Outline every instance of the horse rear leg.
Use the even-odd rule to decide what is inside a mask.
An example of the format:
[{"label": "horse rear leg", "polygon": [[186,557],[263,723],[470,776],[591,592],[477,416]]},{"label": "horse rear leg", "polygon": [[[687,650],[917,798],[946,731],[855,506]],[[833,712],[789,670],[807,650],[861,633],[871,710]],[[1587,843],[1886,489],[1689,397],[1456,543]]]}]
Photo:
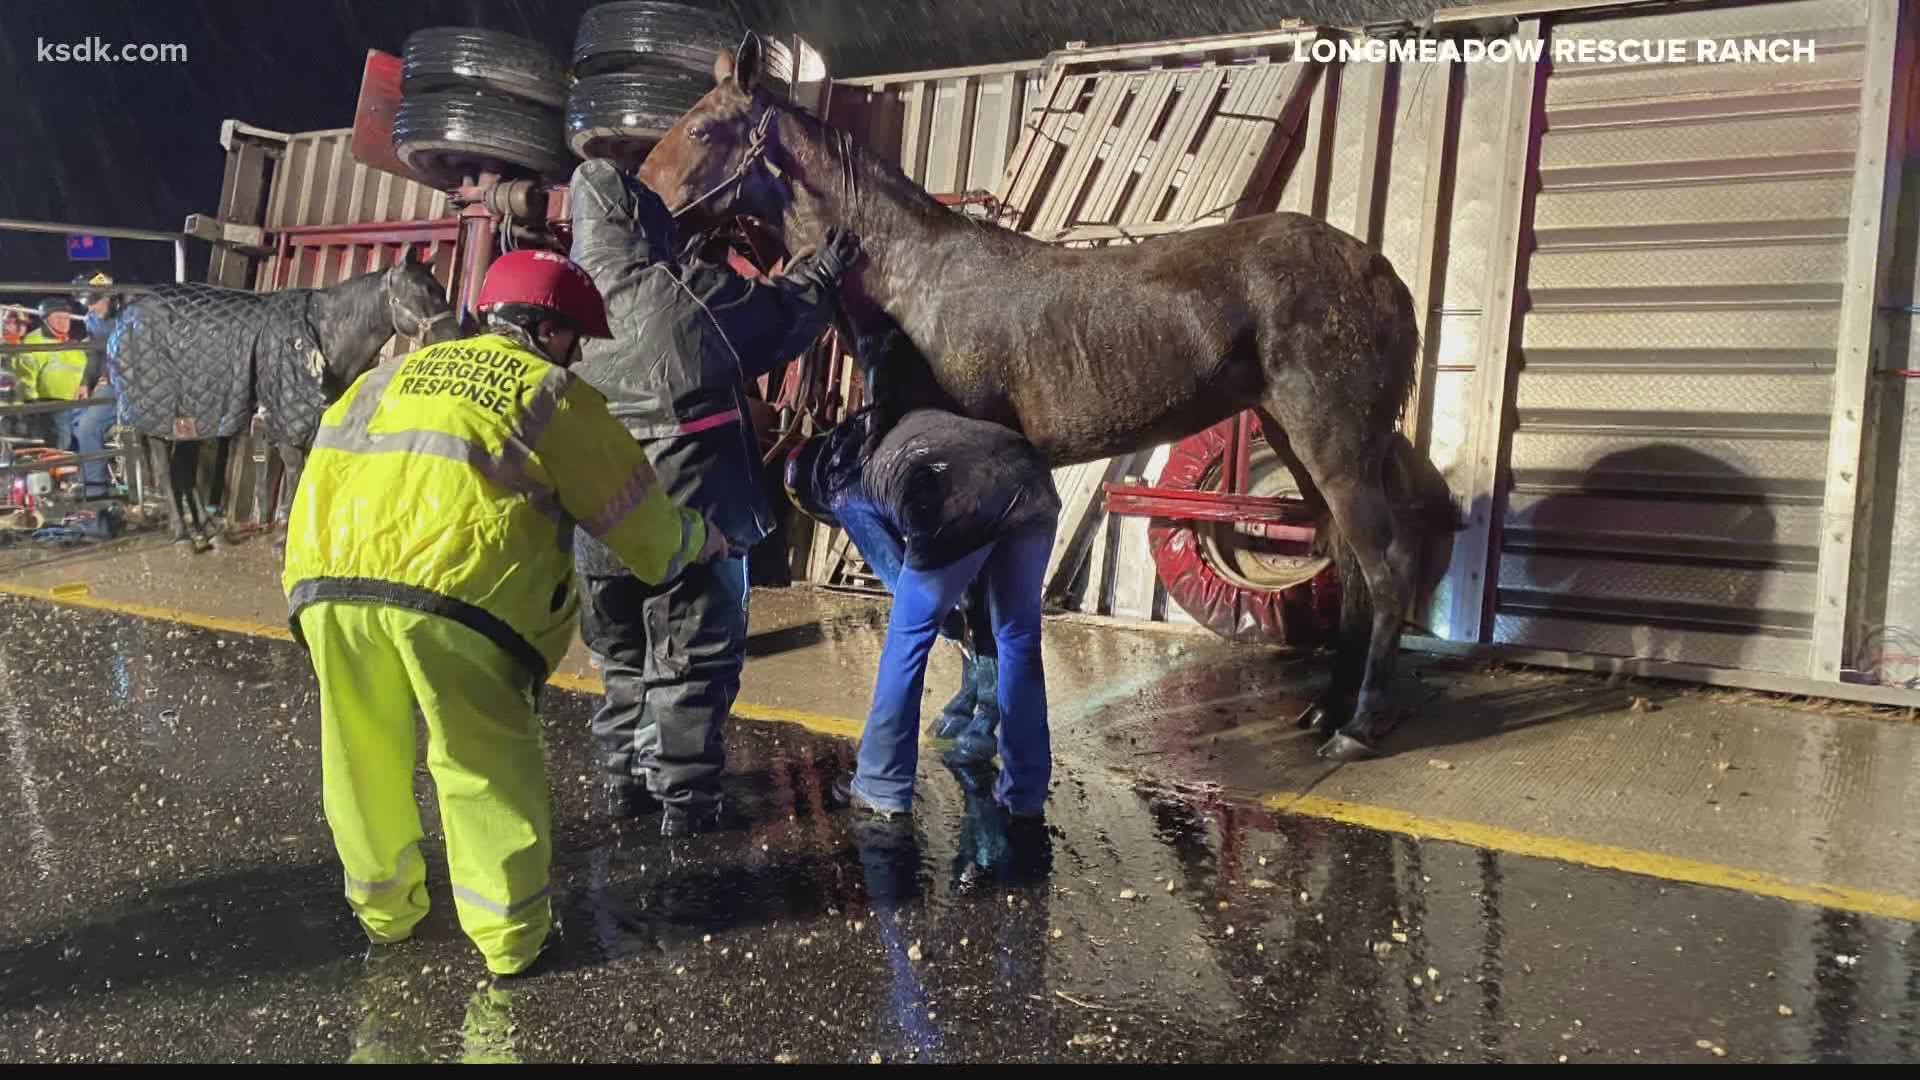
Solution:
[{"label": "horse rear leg", "polygon": [[[204,523],[206,537],[214,549],[226,549],[225,522],[227,475],[232,443],[232,437],[220,437],[213,440],[215,452],[211,459],[204,485],[196,484],[194,490],[199,519]],[[202,498],[201,491],[207,492]]]},{"label": "horse rear leg", "polygon": [[[142,465],[155,464],[152,473],[163,504],[169,509],[168,517],[173,541],[178,542],[186,539],[184,523],[174,493],[177,487],[173,479],[173,442],[159,437],[142,434],[139,438],[143,455]],[[158,448],[157,458],[148,455],[148,451]]]},{"label": "horse rear leg", "polygon": [[1343,631],[1336,663],[1336,692],[1344,671],[1349,682],[1357,654],[1365,656],[1352,718],[1319,752],[1330,760],[1350,760],[1376,754],[1378,741],[1396,724],[1392,701],[1399,643],[1409,586],[1394,557],[1395,524],[1384,476],[1392,429],[1368,431],[1364,415],[1339,416],[1344,410],[1324,410],[1318,415],[1296,416],[1288,427],[1294,450],[1326,500],[1339,541],[1358,571],[1342,582],[1345,590],[1364,580],[1364,608],[1359,599],[1343,605]]},{"label": "horse rear leg", "polygon": [[1300,728],[1313,730],[1322,737],[1331,736],[1352,714],[1365,668],[1364,662],[1371,634],[1372,616],[1364,576],[1329,519],[1327,503],[1314,478],[1294,450],[1288,434],[1269,409],[1255,409],[1265,440],[1294,478],[1302,500],[1318,512],[1315,549],[1334,555],[1342,586],[1342,606],[1329,688],[1296,722]]}]

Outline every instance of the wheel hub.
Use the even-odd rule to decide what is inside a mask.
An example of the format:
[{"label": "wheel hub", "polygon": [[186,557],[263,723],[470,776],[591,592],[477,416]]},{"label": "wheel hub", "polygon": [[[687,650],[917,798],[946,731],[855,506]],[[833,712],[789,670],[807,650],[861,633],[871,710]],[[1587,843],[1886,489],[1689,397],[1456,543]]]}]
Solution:
[{"label": "wheel hub", "polygon": [[[1282,591],[1313,579],[1328,567],[1332,559],[1301,550],[1300,544],[1269,540],[1234,522],[1208,522],[1195,525],[1202,558],[1223,578],[1242,588],[1257,591]],[[1255,444],[1249,463],[1250,482],[1246,494],[1272,497],[1299,498],[1299,489],[1290,471],[1275,453],[1263,444]],[[1220,490],[1222,470],[1218,464],[1210,467],[1204,482],[1204,489]]]}]

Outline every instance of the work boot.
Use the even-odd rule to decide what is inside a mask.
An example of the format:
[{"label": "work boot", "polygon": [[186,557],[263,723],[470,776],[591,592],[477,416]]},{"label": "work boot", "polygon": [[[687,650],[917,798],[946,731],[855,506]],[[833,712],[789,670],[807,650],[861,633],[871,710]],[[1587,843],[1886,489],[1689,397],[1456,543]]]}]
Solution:
[{"label": "work boot", "polygon": [[[932,733],[935,739],[951,739],[971,725],[976,706],[977,684],[975,673],[977,653],[960,639],[960,634],[955,633],[962,663],[958,690],[941,711],[934,724]],[[950,621],[958,618],[957,611],[950,616]]]},{"label": "work boot", "polygon": [[686,838],[702,834],[720,831],[726,827],[726,817],[722,803],[717,800],[711,803],[693,806],[678,804],[664,806],[661,819],[661,835],[668,838]]},{"label": "work boot", "polygon": [[641,784],[614,783],[606,787],[606,801],[608,816],[616,820],[629,820],[649,815],[661,809],[661,803]]},{"label": "work boot", "polygon": [[911,818],[911,810],[891,810],[877,806],[869,802],[852,789],[852,775],[844,774],[836,778],[832,786],[833,804],[838,807],[852,807],[865,816],[884,821],[893,821]]},{"label": "work boot", "polygon": [[936,720],[933,733],[936,739],[952,739],[972,725],[976,708],[976,693],[973,676],[974,661],[969,657],[963,661],[963,669],[959,689],[954,696],[944,707]]},{"label": "work boot", "polygon": [[959,767],[986,765],[992,762],[997,752],[997,730],[1001,720],[998,696],[999,669],[996,656],[979,656],[969,661],[963,674],[973,690],[973,708],[963,725],[943,734],[954,741],[954,746],[941,757],[947,764]]}]

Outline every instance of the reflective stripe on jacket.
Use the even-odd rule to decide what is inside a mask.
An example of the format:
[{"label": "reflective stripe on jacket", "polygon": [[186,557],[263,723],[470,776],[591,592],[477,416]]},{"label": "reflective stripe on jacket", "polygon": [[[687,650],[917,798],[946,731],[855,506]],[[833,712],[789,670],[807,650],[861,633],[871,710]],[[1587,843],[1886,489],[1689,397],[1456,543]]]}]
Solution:
[{"label": "reflective stripe on jacket", "polygon": [[452,618],[486,635],[544,681],[571,643],[578,608],[569,546],[576,525],[615,553],[642,581],[657,584],[674,578],[706,543],[702,516],[671,502],[639,445],[609,413],[600,393],[507,333],[490,334],[430,346],[368,372],[326,411],[291,509],[283,583],[296,629],[301,607],[322,598],[395,604]]}]

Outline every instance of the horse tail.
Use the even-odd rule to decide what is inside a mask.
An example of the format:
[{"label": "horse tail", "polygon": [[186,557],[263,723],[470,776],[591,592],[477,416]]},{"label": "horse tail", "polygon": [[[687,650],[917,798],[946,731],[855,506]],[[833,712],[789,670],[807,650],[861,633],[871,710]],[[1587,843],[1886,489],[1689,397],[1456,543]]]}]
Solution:
[{"label": "horse tail", "polygon": [[1380,370],[1383,404],[1392,406],[1396,423],[1404,423],[1412,400],[1418,359],[1421,354],[1420,325],[1411,291],[1384,254],[1376,249],[1371,251],[1365,274],[1372,293],[1376,352]]},{"label": "horse tail", "polygon": [[1414,523],[1424,532],[1457,532],[1465,528],[1465,520],[1444,477],[1428,456],[1403,435],[1396,433],[1391,441],[1383,470],[1383,483],[1398,519]]}]

